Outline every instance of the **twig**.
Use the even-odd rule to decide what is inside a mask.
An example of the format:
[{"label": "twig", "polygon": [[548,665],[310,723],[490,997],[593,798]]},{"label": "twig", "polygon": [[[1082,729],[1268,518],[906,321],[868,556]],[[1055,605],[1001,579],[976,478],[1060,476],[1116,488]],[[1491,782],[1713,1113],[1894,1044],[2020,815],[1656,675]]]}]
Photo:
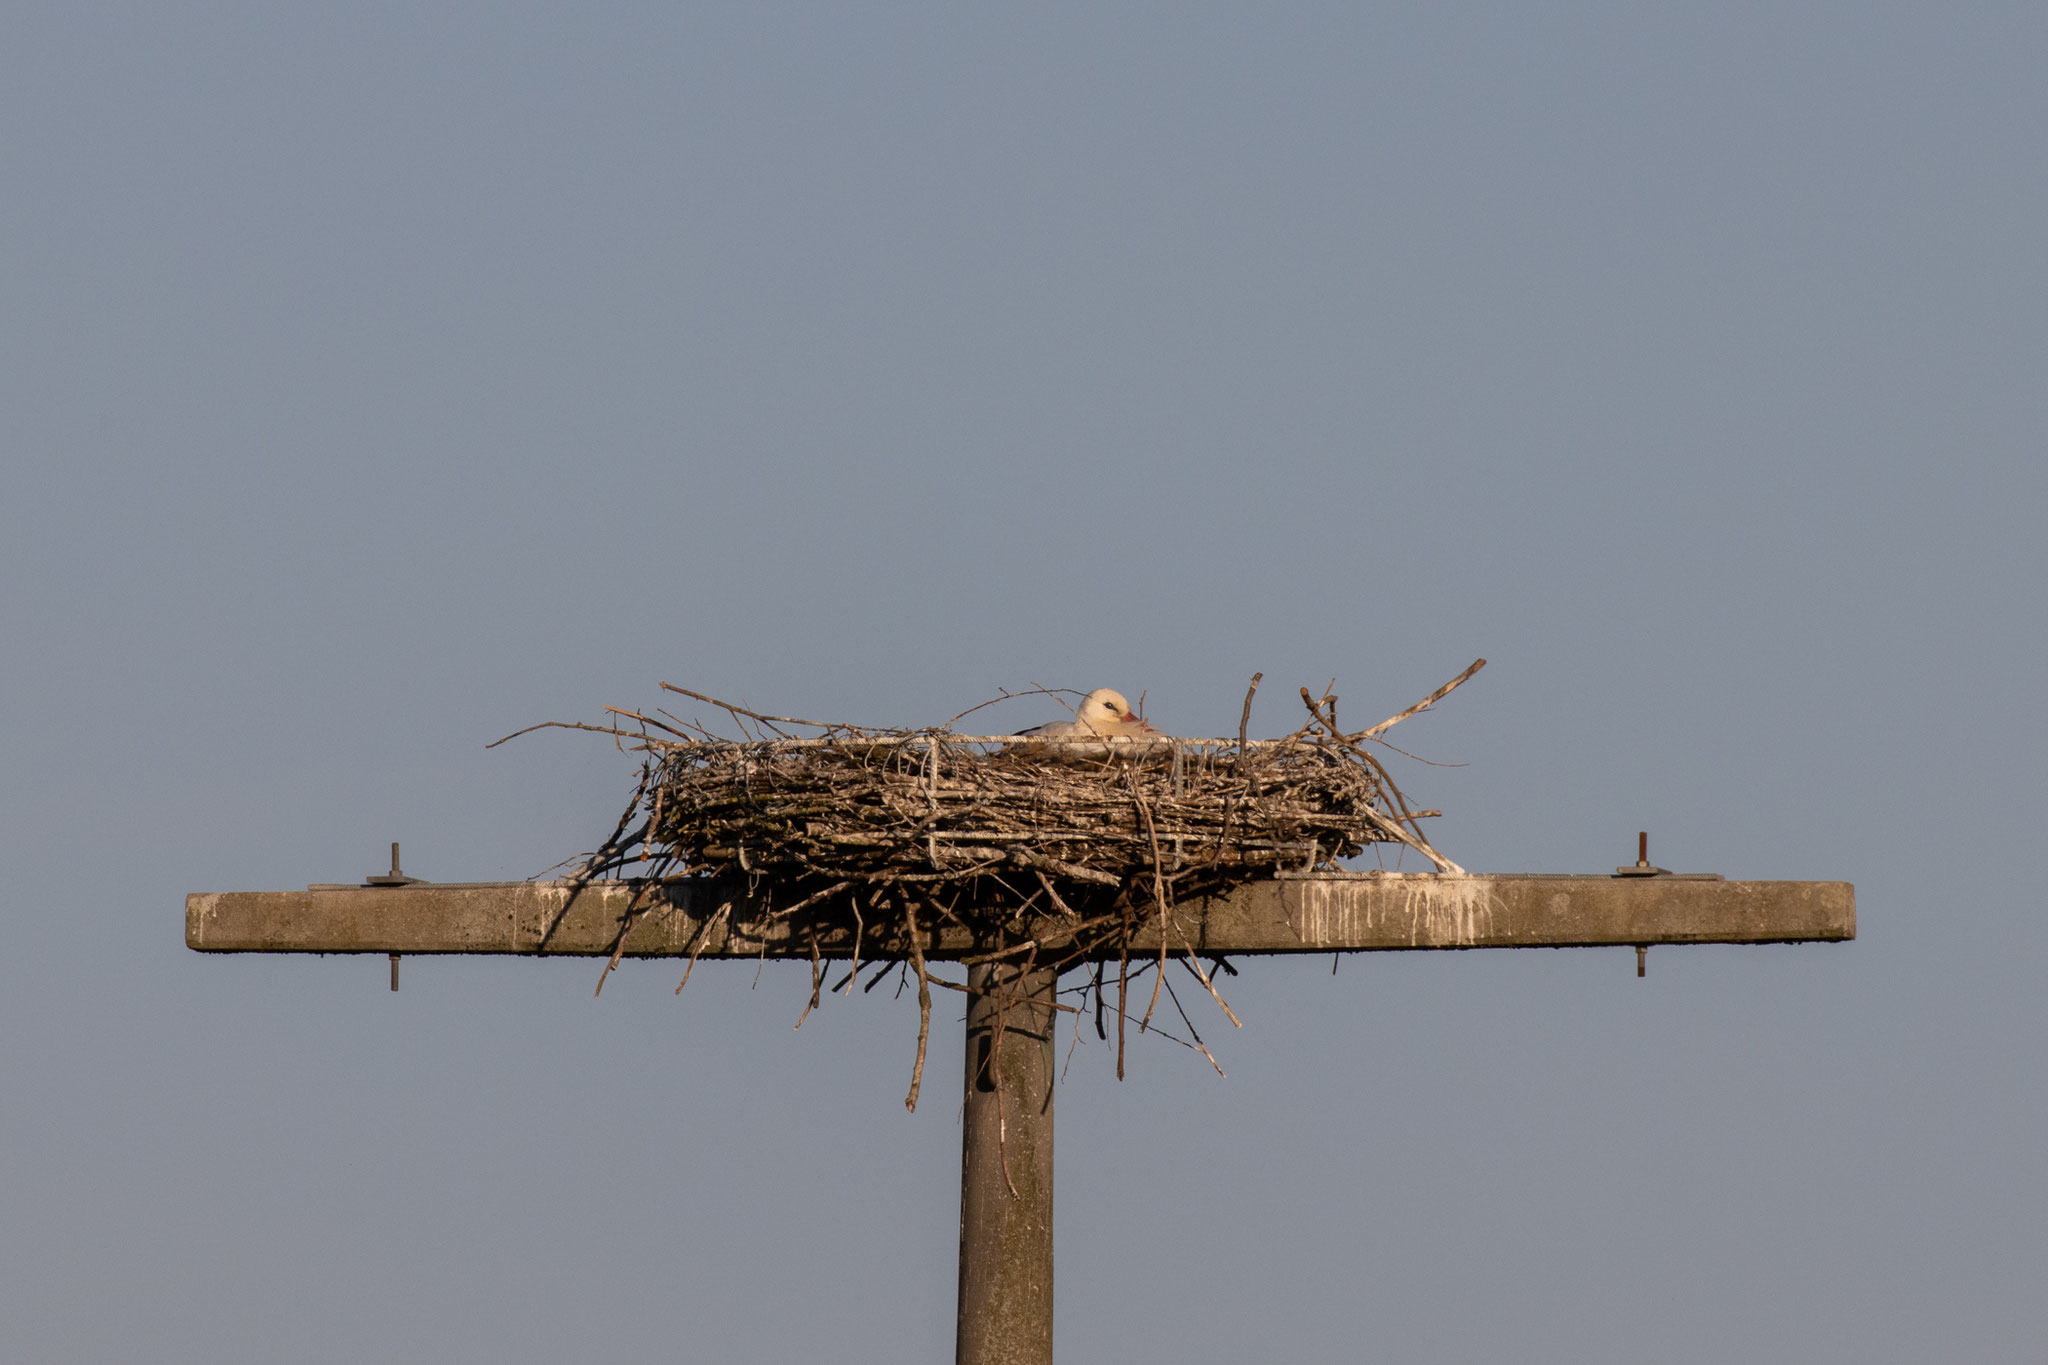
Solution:
[{"label": "twig", "polygon": [[1249,717],[1254,697],[1263,676],[1262,672],[1255,672],[1252,676],[1244,699],[1239,728],[1236,755],[1233,760],[1233,769],[1241,762],[1244,754]]},{"label": "twig", "polygon": [[847,728],[789,717],[765,715],[694,691],[664,682],[659,683],[662,688],[717,706],[736,716],[744,716],[775,729],[778,723],[800,725],[823,730]]},{"label": "twig", "polygon": [[[1036,998],[1013,993],[985,990],[977,993],[1012,1004],[1021,1002],[1038,1004],[1057,1012],[1080,1013],[1078,1007],[1064,1003],[1043,1001]],[[976,994],[970,986],[935,975],[929,975],[930,985],[966,994]]]},{"label": "twig", "polygon": [[[1403,829],[1393,820],[1368,804],[1359,807],[1359,814],[1378,826],[1395,840],[1414,849],[1434,863],[1440,872],[1460,876],[1465,875],[1464,868],[1439,853],[1424,839]],[[1362,757],[1367,757],[1352,738],[1336,731],[1324,718],[1306,689],[1300,690],[1304,701],[1319,723],[1330,726],[1331,736]],[[1467,676],[1485,661],[1481,659],[1472,670],[1467,670]],[[1374,768],[1382,771],[1376,761],[1369,760]]]},{"label": "twig", "polygon": [[1073,689],[1049,689],[1033,681],[1033,692],[1024,695],[1036,694],[1051,696],[1068,710],[1070,714],[1078,714],[1078,710],[1075,706],[1069,705],[1063,700],[1061,694],[1075,695],[1079,696],[1084,695]]},{"label": "twig", "polygon": [[1040,882],[1043,889],[1055,907],[1064,915],[1071,917],[1078,915],[1061,897],[1051,881],[1041,869],[1033,868],[1034,872]]},{"label": "twig", "polygon": [[815,933],[810,940],[811,993],[809,999],[794,1028],[799,1030],[810,1012],[818,1006],[823,977],[821,960]]},{"label": "twig", "polygon": [[1164,978],[1164,966],[1167,954],[1168,922],[1168,902],[1156,832],[1149,807],[1141,794],[1133,787],[1133,798],[1144,821],[1150,842],[1153,864],[1154,895],[1160,918],[1160,971],[1144,1016],[1140,1022],[1140,1033],[1144,1032],[1149,1024],[1159,995],[1160,983]]},{"label": "twig", "polygon": [[[1081,1016],[1083,1011],[1077,1007],[1074,1011],[1073,1033],[1069,1049],[1060,1071],[1060,1080],[1064,1082],[1074,1054],[1081,1041]],[[1083,985],[1082,996],[1085,1004],[1087,986]]]},{"label": "twig", "polygon": [[1484,667],[1487,661],[1481,657],[1460,674],[1414,705],[1378,724],[1357,734],[1356,739],[1372,739],[1409,717],[1428,708],[1457,688]]},{"label": "twig", "polygon": [[905,1102],[907,1110],[914,1113],[921,1082],[922,1071],[926,1056],[930,1028],[931,1000],[928,978],[914,908],[906,895],[901,902],[905,918],[912,962],[918,979],[919,1026],[912,1082]]},{"label": "twig", "polygon": [[704,945],[708,942],[714,927],[728,916],[732,908],[732,901],[725,901],[714,915],[700,926],[697,936],[697,941],[692,948],[685,972],[674,993],[679,995],[688,981]]},{"label": "twig", "polygon": [[[1177,994],[1168,982],[1167,992],[1177,1012],[1188,1029],[1196,1047],[1210,1063],[1220,1077],[1225,1075],[1219,1063],[1201,1039],[1198,1032],[1179,1001]],[[1163,981],[1165,975],[1162,971],[1161,976]]]},{"label": "twig", "polygon": [[1103,963],[1097,962],[1095,969],[1093,983],[1096,1003],[1095,1010],[1095,1027],[1099,1040],[1106,1041],[1107,1036],[1104,1027],[1103,974]]},{"label": "twig", "polygon": [[1370,741],[1404,757],[1427,766],[1443,768],[1458,768],[1470,766],[1468,763],[1431,760],[1394,745],[1378,737],[1368,737]]},{"label": "twig", "polygon": [[1057,697],[1062,694],[1080,696],[1085,695],[1074,689],[1048,689],[1034,685],[1031,689],[1015,693],[1000,688],[1001,695],[976,705],[952,717],[936,729],[950,730],[953,724],[973,713],[1002,702],[1032,695],[1047,695]]},{"label": "twig", "polygon": [[1180,932],[1176,922],[1175,930],[1180,936],[1186,955],[1185,964],[1207,990],[1235,1027],[1242,1028],[1242,1023],[1221,996],[1214,984],[1211,976],[1203,971],[1185,934]]},{"label": "twig", "polygon": [[779,913],[779,917],[786,920],[791,916],[819,902],[827,900],[854,885],[853,879],[846,879],[800,900]]},{"label": "twig", "polygon": [[613,727],[599,726],[575,722],[542,722],[523,728],[486,745],[486,749],[494,748],[522,735],[546,728],[564,728],[627,737],[638,737],[632,732]]},{"label": "twig", "polygon": [[686,742],[693,742],[693,737],[684,731],[665,723],[626,709],[607,705],[601,708],[608,712],[637,721],[643,725],[653,725],[674,735]]},{"label": "twig", "polygon": [[[999,961],[1023,953],[1034,951],[1046,943],[1047,938],[1033,938],[1002,949],[958,959],[962,965],[974,965]],[[1062,939],[1072,938],[1115,919],[1115,915],[1104,915],[1070,927],[1062,926],[1057,935],[1046,936]]]},{"label": "twig", "polygon": [[635,891],[622,915],[614,952],[601,974],[594,993],[594,998],[600,997],[606,980],[622,959],[627,937],[638,915],[640,904],[649,887],[643,883]]},{"label": "twig", "polygon": [[1116,1074],[1119,1081],[1124,1080],[1125,1027],[1127,1008],[1130,925],[1127,913],[1119,945],[1119,962],[1117,1024],[1117,1055]]},{"label": "twig", "polygon": [[[998,1140],[999,1162],[1012,1199],[1021,1201],[1022,1196],[1017,1187],[1009,1166],[1007,1148],[1007,1089],[1003,1084],[1002,1057],[1009,1033],[1008,1019],[1012,1003],[1020,998],[1014,994],[997,996],[994,1022],[994,1039],[987,1062],[990,1073],[987,1079],[995,1093],[998,1113]],[[1011,980],[1017,982],[1027,979],[1035,962],[1035,948]],[[1001,981],[1002,968],[991,965],[987,974],[988,982],[993,985]]]},{"label": "twig", "polygon": [[856,922],[856,931],[850,969],[844,984],[845,992],[850,995],[851,984],[860,969],[860,954],[864,929],[864,920],[860,914],[859,903],[860,897],[857,893],[848,901]]}]

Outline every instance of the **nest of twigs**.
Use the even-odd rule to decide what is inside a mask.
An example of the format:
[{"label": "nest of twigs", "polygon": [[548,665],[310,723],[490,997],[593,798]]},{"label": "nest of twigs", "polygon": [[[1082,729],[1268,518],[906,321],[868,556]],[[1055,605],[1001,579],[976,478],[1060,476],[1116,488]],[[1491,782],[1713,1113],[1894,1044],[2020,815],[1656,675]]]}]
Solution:
[{"label": "nest of twigs", "polygon": [[[734,875],[773,889],[769,914],[817,924],[854,916],[871,943],[906,942],[927,1015],[930,977],[917,946],[921,931],[945,921],[968,929],[984,961],[1030,953],[1040,967],[1120,960],[1129,973],[1129,937],[1139,924],[1164,924],[1172,904],[1284,873],[1330,870],[1378,845],[1399,845],[1447,872],[1462,870],[1431,847],[1421,823],[1439,812],[1411,807],[1370,746],[1386,729],[1433,704],[1477,671],[1483,659],[1416,705],[1369,729],[1348,733],[1337,723],[1335,695],[1301,692],[1308,719],[1285,738],[1250,741],[1244,732],[1258,678],[1252,679],[1235,739],[1132,738],[1073,743],[957,732],[958,721],[923,729],[878,729],[766,715],[665,683],[663,688],[720,708],[738,737],[672,715],[611,709],[617,724],[582,727],[629,739],[646,756],[637,789],[614,833],[577,871],[580,878],[625,877],[648,885]],[[1065,930],[1060,950],[1036,960],[1048,918]],[[1188,965],[1212,995],[1214,983],[1189,950]],[[812,1004],[823,981],[814,961]],[[1101,1015],[1102,974],[1092,982]]]}]

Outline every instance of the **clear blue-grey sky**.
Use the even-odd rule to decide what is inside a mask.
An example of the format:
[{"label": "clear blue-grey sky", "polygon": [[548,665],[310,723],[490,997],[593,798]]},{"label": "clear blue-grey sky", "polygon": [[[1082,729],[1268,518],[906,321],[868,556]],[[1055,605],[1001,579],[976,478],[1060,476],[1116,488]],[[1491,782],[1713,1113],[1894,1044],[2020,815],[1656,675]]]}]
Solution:
[{"label": "clear blue-grey sky", "polygon": [[[702,970],[678,999],[672,963],[629,963],[594,1002],[595,963],[416,959],[392,996],[382,959],[208,958],[182,948],[183,894],[359,879],[401,838],[409,872],[443,881],[527,876],[592,843],[630,791],[631,761],[589,737],[550,731],[485,752],[517,726],[654,701],[662,678],[789,714],[923,724],[1012,686],[1118,686],[1181,733],[1230,731],[1248,674],[1267,675],[1253,731],[1292,728],[1295,687],[1335,679],[1348,717],[1389,715],[1482,654],[1492,666],[1402,740],[1448,768],[1400,767],[1450,855],[1478,871],[1611,869],[1646,827],[1665,867],[1857,883],[1862,937],[1853,946],[1653,950],[1644,981],[1627,949],[1249,963],[1231,988],[1246,1028],[1211,1031],[1229,1079],[1170,1044],[1139,1049],[1125,1084],[1085,1045],[1059,1098],[1059,1350],[1066,1361],[1893,1362],[2042,1359],[2048,1238],[2047,935],[2038,887],[2048,342],[2048,8],[2022,3],[884,7],[358,3],[347,7],[24,2],[0,24],[0,898],[0,1359],[29,1362],[939,1361],[951,1350],[959,1131],[950,1101],[903,1112],[916,1010],[880,991],[791,1028],[807,992],[803,967]],[[933,1074],[955,1075],[959,1039],[942,1018]]]}]

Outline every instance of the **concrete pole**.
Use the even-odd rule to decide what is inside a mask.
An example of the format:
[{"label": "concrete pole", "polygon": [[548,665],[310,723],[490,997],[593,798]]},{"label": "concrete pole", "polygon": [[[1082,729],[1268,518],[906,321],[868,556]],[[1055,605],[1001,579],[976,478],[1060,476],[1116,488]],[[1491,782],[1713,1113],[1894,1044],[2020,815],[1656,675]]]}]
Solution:
[{"label": "concrete pole", "polygon": [[1053,1357],[1053,1188],[1054,998],[1058,973],[1048,969],[1020,970],[1016,965],[980,964],[969,969],[956,1362],[960,1365],[1050,1365]]}]

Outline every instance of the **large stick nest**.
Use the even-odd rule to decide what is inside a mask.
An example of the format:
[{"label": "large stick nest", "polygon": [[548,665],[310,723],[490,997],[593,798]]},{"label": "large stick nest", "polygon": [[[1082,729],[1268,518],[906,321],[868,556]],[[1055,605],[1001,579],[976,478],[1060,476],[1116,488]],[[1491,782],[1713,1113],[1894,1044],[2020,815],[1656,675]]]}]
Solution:
[{"label": "large stick nest", "polygon": [[1369,730],[1349,734],[1336,725],[1334,697],[1302,694],[1310,718],[1294,733],[1275,740],[1187,739],[1147,736],[1041,741],[1010,735],[962,735],[947,728],[877,729],[766,716],[663,683],[666,689],[707,701],[727,712],[745,736],[734,740],[667,715],[616,711],[649,760],[621,831],[583,867],[583,875],[650,877],[744,875],[780,882],[791,902],[829,887],[933,886],[1015,878],[1028,891],[1121,888],[1163,880],[1169,893],[1198,887],[1203,893],[1285,871],[1332,869],[1375,844],[1404,844],[1446,871],[1456,867],[1430,846],[1420,823],[1439,812],[1414,810],[1365,743],[1472,675],[1472,669],[1424,702]]},{"label": "large stick nest", "polygon": [[[859,941],[909,945],[882,965],[916,968],[921,1008],[918,1075],[929,1024],[929,984],[957,985],[929,975],[917,943],[942,918],[969,929],[987,961],[1044,968],[1117,960],[1118,1075],[1131,934],[1140,924],[1157,924],[1164,944],[1174,903],[1286,872],[1329,870],[1377,845],[1399,845],[1448,872],[1462,871],[1430,845],[1420,823],[1439,812],[1412,808],[1368,745],[1391,726],[1431,705],[1483,667],[1483,659],[1418,704],[1370,729],[1347,733],[1337,724],[1335,695],[1301,692],[1308,719],[1280,739],[1250,740],[1243,733],[1259,678],[1252,679],[1235,739],[1186,739],[1152,735],[1066,741],[956,733],[954,723],[922,729],[880,729],[765,715],[663,682],[664,689],[719,707],[739,737],[673,715],[613,709],[614,725],[569,725],[631,739],[645,758],[636,792],[613,833],[579,868],[579,878],[626,877],[649,889],[686,878],[739,876],[772,889],[770,915],[794,925],[857,927],[850,978],[860,970]],[[1187,966],[1213,996],[1213,981],[1188,948]],[[1040,954],[1050,917],[1064,946]],[[1099,970],[1092,983],[1100,1032],[1104,985]],[[814,947],[812,1006],[824,981]]]}]

